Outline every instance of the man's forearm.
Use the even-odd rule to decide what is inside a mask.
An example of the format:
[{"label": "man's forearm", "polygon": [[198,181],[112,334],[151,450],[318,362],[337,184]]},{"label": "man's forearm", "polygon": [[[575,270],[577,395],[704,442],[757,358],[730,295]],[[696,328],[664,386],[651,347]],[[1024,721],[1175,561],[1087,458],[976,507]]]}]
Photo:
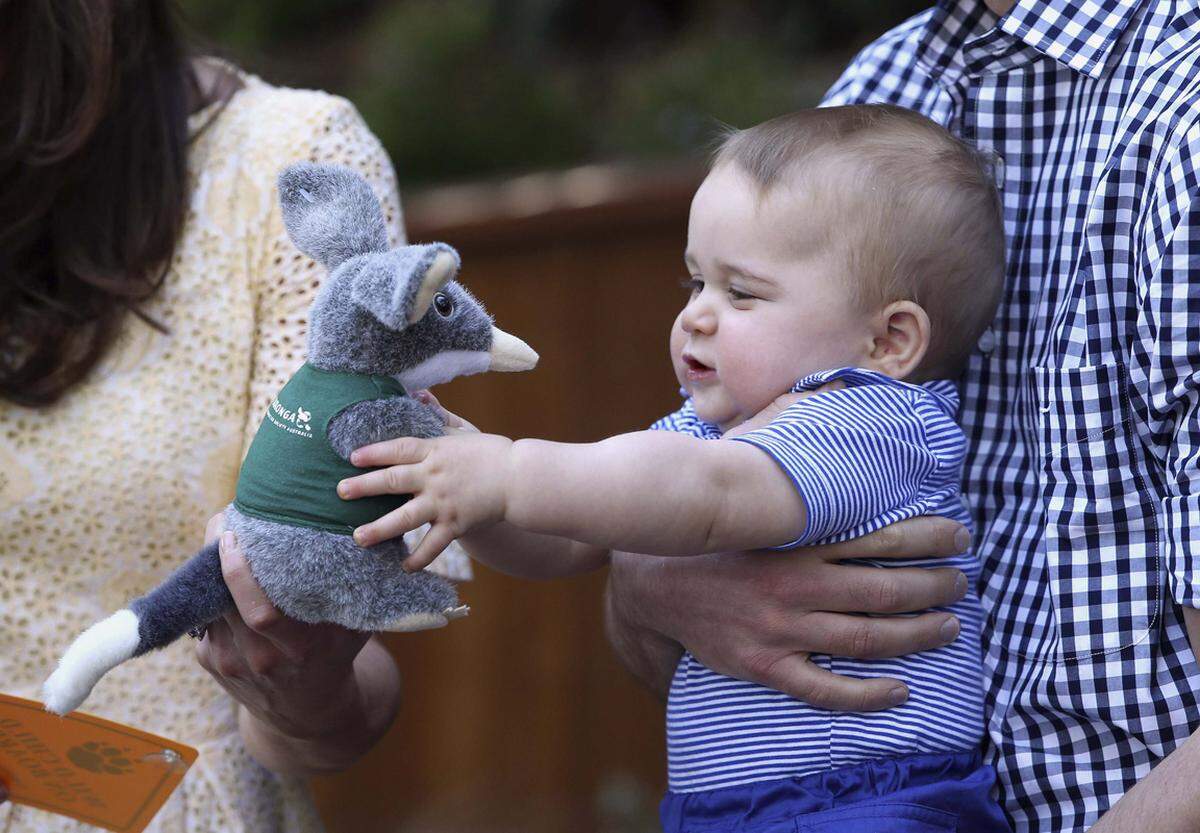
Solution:
[{"label": "man's forearm", "polygon": [[1115,804],[1091,829],[1091,833],[1141,833],[1148,830],[1157,833],[1193,833],[1200,828],[1200,794],[1195,785],[1195,774],[1200,768],[1200,732],[1196,732],[1162,761]]},{"label": "man's forearm", "polygon": [[[1200,830],[1200,794],[1194,788],[1195,773],[1200,767],[1200,732],[1196,732],[1156,766],[1146,778],[1139,782],[1105,814],[1092,830],[1098,833],[1151,830],[1167,833]],[[1185,625],[1194,654],[1200,655],[1200,611],[1186,606],[1182,611]],[[1193,668],[1193,673],[1200,673],[1200,668]]]},{"label": "man's forearm", "polygon": [[311,730],[292,734],[285,733],[270,722],[254,715],[244,706],[239,706],[239,729],[247,750],[263,766],[275,772],[304,777],[343,770],[361,758],[386,732],[394,719],[400,703],[400,676],[393,659],[379,640],[373,637],[355,659],[353,673],[348,679],[339,697],[334,698],[328,711],[312,716]]},{"label": "man's forearm", "polygon": [[719,551],[763,548],[792,541],[805,528],[805,509],[788,477],[762,452],[744,443],[700,440],[668,432],[641,432],[617,436],[594,444],[567,444],[533,440],[518,440],[512,451],[512,469],[508,472],[505,520],[525,530],[585,542],[606,549],[674,556]]}]

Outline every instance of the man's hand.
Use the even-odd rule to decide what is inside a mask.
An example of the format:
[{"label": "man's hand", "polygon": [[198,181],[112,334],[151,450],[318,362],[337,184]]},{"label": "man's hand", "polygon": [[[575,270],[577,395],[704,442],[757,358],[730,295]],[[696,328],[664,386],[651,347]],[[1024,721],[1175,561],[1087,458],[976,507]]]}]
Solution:
[{"label": "man's hand", "polygon": [[389,655],[370,635],[331,624],[312,625],[289,619],[271,604],[254,578],[232,532],[224,532],[223,514],[210,520],[206,540],[220,536],[222,571],[237,608],[209,625],[196,650],[198,662],[243,706],[242,733],[252,753],[268,768],[302,774],[341,769],[367,750],[390,724],[399,703],[399,676]]},{"label": "man's hand", "polygon": [[[924,517],[907,520],[852,541],[790,552],[720,554],[681,559],[614,553],[610,575],[609,634],[620,655],[643,680],[648,676],[647,657],[657,658],[659,666],[671,661],[672,654],[662,649],[662,635],[686,647],[696,658],[718,673],[763,684],[818,707],[842,711],[873,711],[897,705],[907,700],[908,690],[902,682],[886,678],[862,680],[835,675],[808,661],[811,652],[867,659],[899,656],[948,644],[959,635],[958,619],[946,612],[930,612],[914,617],[868,617],[851,613],[897,614],[948,605],[962,598],[968,589],[966,576],[954,568],[878,568],[837,563],[842,559],[946,556],[963,552],[970,546],[966,528],[944,518]],[[658,667],[658,675],[669,677],[671,668]],[[662,678],[655,687],[665,688]]]}]

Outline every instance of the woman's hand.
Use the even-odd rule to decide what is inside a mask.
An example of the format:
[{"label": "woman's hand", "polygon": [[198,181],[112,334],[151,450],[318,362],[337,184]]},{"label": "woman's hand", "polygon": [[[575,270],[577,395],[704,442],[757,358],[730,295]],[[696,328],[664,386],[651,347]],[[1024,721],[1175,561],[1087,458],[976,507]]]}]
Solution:
[{"label": "woman's hand", "polygon": [[220,536],[222,571],[237,608],[209,625],[196,650],[198,661],[243,708],[240,723],[247,746],[261,764],[277,771],[304,774],[337,770],[349,765],[374,744],[391,723],[399,703],[399,676],[389,654],[371,635],[330,624],[311,625],[288,618],[272,605],[254,578],[232,532],[225,531],[223,514],[209,521],[207,541]]},{"label": "woman's hand", "polygon": [[[921,517],[904,521],[858,539],[833,545],[803,548],[789,553],[731,553],[680,559],[613,553],[608,608],[610,640],[631,670],[661,692],[677,654],[662,649],[663,636],[687,648],[696,658],[718,673],[763,684],[815,706],[842,711],[871,711],[898,705],[909,697],[902,682],[884,678],[863,680],[835,675],[808,661],[811,653],[860,658],[894,657],[945,645],[957,637],[960,625],[952,613],[930,612],[914,617],[869,617],[855,614],[898,614],[948,605],[962,598],[968,589],[966,575],[953,568],[877,568],[837,563],[842,559],[944,556],[964,552],[969,545],[966,529],[943,518]],[[658,668],[647,667],[648,657],[655,661]]]},{"label": "woman's hand", "polygon": [[416,391],[412,394],[414,398],[430,407],[442,421],[448,435],[459,433],[481,433],[478,428],[460,416],[447,410],[429,390],[424,389]]}]

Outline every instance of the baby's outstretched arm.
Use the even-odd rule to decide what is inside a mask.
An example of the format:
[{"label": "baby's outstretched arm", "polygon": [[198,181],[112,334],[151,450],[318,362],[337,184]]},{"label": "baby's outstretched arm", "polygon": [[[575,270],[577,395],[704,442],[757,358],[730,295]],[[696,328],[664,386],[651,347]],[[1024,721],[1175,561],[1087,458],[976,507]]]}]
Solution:
[{"label": "baby's outstretched arm", "polygon": [[664,555],[693,555],[707,552],[761,548],[794,541],[806,527],[806,509],[787,475],[765,454],[746,443],[697,439],[666,432],[636,432],[589,444],[569,444],[532,440],[513,441],[494,435],[462,435],[423,441],[405,437],[357,450],[351,460],[357,465],[389,466],[343,482],[338,491],[345,499],[384,493],[409,493],[415,496],[405,506],[355,531],[358,544],[368,546],[428,522],[433,527],[405,565],[414,570],[427,565],[451,540],[500,522],[530,533],[563,538],[600,548]]}]

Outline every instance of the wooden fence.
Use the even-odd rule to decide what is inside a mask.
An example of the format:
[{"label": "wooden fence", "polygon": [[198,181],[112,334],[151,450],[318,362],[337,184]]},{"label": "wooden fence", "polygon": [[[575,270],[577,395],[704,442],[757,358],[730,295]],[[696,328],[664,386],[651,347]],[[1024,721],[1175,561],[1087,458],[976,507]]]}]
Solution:
[{"label": "wooden fence", "polygon": [[[363,762],[344,774],[315,781],[314,788],[332,833],[478,831],[482,833],[586,831],[613,833],[655,830],[656,805],[665,784],[663,705],[636,684],[614,658],[603,635],[602,601],[604,574],[543,583],[517,581],[477,566],[477,579],[461,589],[472,616],[440,631],[386,637],[405,677],[402,713],[388,736]],[[412,241],[445,240],[460,249],[464,281],[494,315],[499,326],[525,339],[542,357],[536,371],[460,379],[436,391],[443,403],[489,432],[583,442],[642,427],[679,404],[667,353],[668,328],[684,299],[682,256],[690,197],[702,175],[696,168],[626,169],[600,167],[527,177],[496,185],[447,188],[410,198],[405,206]]]}]

